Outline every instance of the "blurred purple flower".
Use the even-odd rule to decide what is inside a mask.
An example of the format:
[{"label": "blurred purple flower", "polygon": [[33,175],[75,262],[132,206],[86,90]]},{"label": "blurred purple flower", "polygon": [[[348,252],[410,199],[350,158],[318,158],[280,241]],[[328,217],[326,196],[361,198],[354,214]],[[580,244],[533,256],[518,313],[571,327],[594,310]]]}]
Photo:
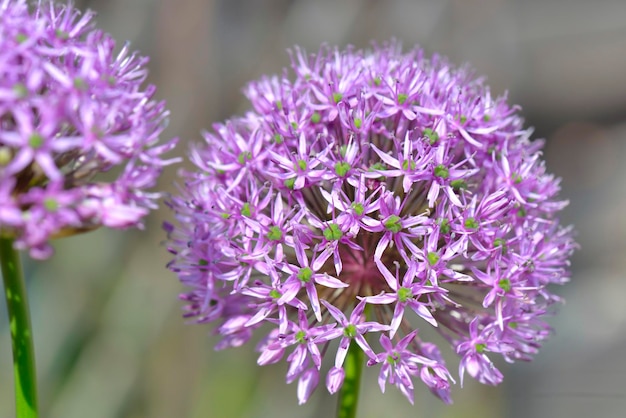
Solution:
[{"label": "blurred purple flower", "polygon": [[[153,100],[155,86],[142,87],[147,75],[146,58],[130,52],[128,44],[114,55],[115,43],[110,36],[93,28],[91,11],[82,14],[69,3],[57,5],[50,1],[42,1],[30,6],[26,0],[0,0],[0,234],[15,238],[17,248],[29,250],[34,258],[46,258],[52,254],[49,239],[95,228],[102,225],[114,228],[141,226],[141,220],[155,204],[159,194],[146,191],[154,186],[162,168],[174,160],[162,160],[160,156],[175,146],[175,141],[158,145],[159,136],[165,127],[168,114],[164,103]],[[105,180],[98,177],[98,173],[108,173]]]},{"label": "blurred purple flower", "polygon": [[[568,260],[575,247],[570,228],[561,227],[556,215],[567,203],[558,200],[558,180],[546,172],[540,157],[542,141],[530,141],[530,131],[504,97],[493,99],[487,87],[466,68],[455,68],[437,54],[428,60],[418,48],[404,54],[396,42],[364,51],[324,48],[312,56],[297,48],[292,54],[295,82],[284,76],[267,77],[247,85],[245,92],[255,110],[217,125],[190,153],[199,170],[185,173],[180,193],[167,202],[176,213],[177,225],[167,224],[170,251],[175,255],[169,266],[191,290],[184,294],[186,316],[197,316],[199,322],[218,321],[219,348],[240,345],[255,331],[266,332],[259,364],[277,363],[289,351],[287,383],[299,378],[298,399],[304,403],[317,385],[323,366],[322,359],[334,355],[335,361],[325,378],[328,391],[337,392],[343,383],[345,354],[352,343],[366,353],[369,366],[380,365],[380,389],[389,381],[413,402],[413,379],[420,378],[432,393],[449,404],[452,378],[438,347],[416,335],[423,326],[438,331],[460,357],[461,383],[464,372],[483,383],[498,385],[503,378],[489,357],[499,354],[507,361],[530,359],[551,329],[542,319],[558,298],[548,290],[548,285],[568,282]],[[331,341],[338,345],[337,351],[328,348]]]}]

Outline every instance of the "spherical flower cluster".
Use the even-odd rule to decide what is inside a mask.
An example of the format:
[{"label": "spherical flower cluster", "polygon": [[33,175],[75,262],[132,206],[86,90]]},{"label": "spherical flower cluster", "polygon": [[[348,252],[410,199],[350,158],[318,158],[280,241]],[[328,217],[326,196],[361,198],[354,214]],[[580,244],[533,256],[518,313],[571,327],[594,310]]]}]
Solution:
[{"label": "spherical flower cluster", "polygon": [[[155,205],[154,201],[159,195],[146,191],[155,184],[164,164],[171,162],[162,160],[160,155],[174,147],[174,140],[164,144],[156,144],[165,126],[167,113],[163,104],[153,100],[155,86],[141,87],[147,75],[145,67],[147,59],[129,51],[128,44],[114,55],[115,43],[110,36],[93,28],[91,12],[82,14],[69,3],[62,5],[41,1],[30,9],[26,0],[0,0],[0,235],[15,238],[17,248],[29,250],[32,257],[45,258],[51,254],[50,238],[92,229],[102,225],[115,228],[139,226],[142,219]],[[107,172],[101,179],[94,176]]]},{"label": "spherical flower cluster", "polygon": [[422,328],[436,329],[460,358],[459,370],[461,383],[465,372],[482,383],[496,385],[504,378],[491,361],[495,354],[509,361],[530,359],[551,330],[542,318],[557,298],[547,286],[568,281],[568,259],[575,246],[570,229],[561,227],[555,215],[567,204],[557,199],[558,180],[546,172],[539,153],[543,142],[531,141],[516,108],[508,106],[504,98],[492,98],[488,88],[466,68],[455,68],[439,55],[427,59],[419,48],[405,53],[395,41],[368,51],[324,49],[312,56],[297,48],[292,54],[293,82],[286,73],[250,83],[244,90],[254,108],[244,116],[232,118],[205,135],[205,144],[195,146],[189,154],[198,171],[185,173],[180,195],[169,199],[178,223],[166,225],[174,258],[169,266],[191,290],[184,295],[186,315],[200,322],[217,322],[218,350],[247,343],[255,331],[261,334],[259,365],[287,360],[287,384],[298,380],[298,399],[305,403],[321,379],[323,357],[335,357],[324,379],[331,394],[341,387],[345,373],[343,367],[349,346],[355,344],[366,354],[369,366],[380,366],[379,385],[384,392],[386,382],[395,385],[413,403],[413,379],[419,379],[439,398],[450,403],[450,383],[454,382],[437,344],[424,340]]}]

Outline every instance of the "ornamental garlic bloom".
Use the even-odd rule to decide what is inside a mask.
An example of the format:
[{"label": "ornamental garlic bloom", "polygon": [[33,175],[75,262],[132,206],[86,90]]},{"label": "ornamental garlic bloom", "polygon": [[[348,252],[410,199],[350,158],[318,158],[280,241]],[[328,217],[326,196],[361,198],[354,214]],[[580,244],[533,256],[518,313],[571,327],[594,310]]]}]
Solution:
[{"label": "ornamental garlic bloom", "polygon": [[[115,42],[110,36],[93,28],[91,11],[81,15],[70,3],[61,6],[42,0],[30,9],[26,0],[0,0],[0,235],[15,238],[17,248],[28,249],[34,258],[45,258],[52,254],[48,239],[102,226],[117,228],[139,226],[142,218],[157,205],[153,202],[160,195],[146,191],[154,186],[163,166],[171,162],[159,157],[174,146],[175,141],[158,145],[158,138],[165,127],[167,114],[163,103],[154,101],[155,86],[140,88],[148,74],[145,68],[147,59],[129,51],[128,44],[114,55]],[[102,180],[98,173],[108,173]]]},{"label": "ornamental garlic bloom", "polygon": [[[542,141],[531,141],[516,108],[497,98],[466,68],[455,68],[439,55],[427,59],[419,48],[404,54],[395,42],[367,51],[324,49],[312,56],[297,48],[292,54],[293,82],[287,75],[266,77],[244,88],[253,108],[244,117],[234,117],[205,134],[205,144],[193,146],[190,156],[198,171],[184,173],[184,186],[168,203],[176,213],[177,225],[166,224],[174,257],[169,266],[191,290],[180,297],[187,302],[185,315],[199,322],[217,322],[218,349],[245,344],[255,331],[266,335],[259,344],[260,364],[276,363],[285,356],[290,365],[286,382],[298,381],[298,400],[305,402],[321,379],[332,394],[342,386],[344,361],[349,345],[356,344],[367,355],[368,365],[380,367],[379,387],[389,381],[413,402],[413,379],[419,379],[439,398],[450,403],[450,383],[454,381],[438,347],[417,331],[427,327],[440,333],[460,359],[461,383],[465,372],[482,383],[497,385],[503,378],[491,359],[499,354],[507,361],[530,360],[551,330],[542,318],[557,298],[547,286],[568,281],[567,261],[575,247],[570,228],[561,227],[556,215],[567,203],[557,199],[559,181],[546,172],[540,157]],[[323,357],[332,357],[334,363],[323,380]]]}]

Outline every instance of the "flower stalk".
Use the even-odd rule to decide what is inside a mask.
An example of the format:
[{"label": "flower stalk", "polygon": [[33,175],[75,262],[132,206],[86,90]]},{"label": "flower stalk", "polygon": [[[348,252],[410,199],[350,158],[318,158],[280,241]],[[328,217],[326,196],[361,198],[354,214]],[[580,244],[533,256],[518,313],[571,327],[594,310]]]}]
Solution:
[{"label": "flower stalk", "polygon": [[356,343],[352,343],[349,348],[344,365],[345,377],[343,385],[339,392],[337,410],[337,418],[356,418],[360,387],[361,378],[365,357],[364,353]]},{"label": "flower stalk", "polygon": [[35,362],[30,316],[27,295],[18,251],[13,248],[13,239],[0,237],[0,264],[2,272],[11,333],[14,368],[16,411],[16,418],[34,418],[38,416]]}]

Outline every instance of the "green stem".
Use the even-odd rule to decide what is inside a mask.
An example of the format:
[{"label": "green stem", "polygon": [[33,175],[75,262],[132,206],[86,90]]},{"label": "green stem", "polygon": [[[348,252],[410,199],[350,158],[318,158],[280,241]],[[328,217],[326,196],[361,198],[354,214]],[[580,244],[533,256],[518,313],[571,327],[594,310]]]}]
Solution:
[{"label": "green stem", "polygon": [[11,331],[14,368],[16,407],[16,418],[37,418],[37,400],[35,362],[29,310],[27,296],[18,252],[13,247],[13,239],[0,237],[0,264],[2,272]]},{"label": "green stem", "polygon": [[357,409],[362,370],[365,359],[364,353],[357,343],[352,341],[349,347],[347,355],[344,364],[345,378],[342,386],[339,392],[337,411],[337,418],[355,418]]}]

